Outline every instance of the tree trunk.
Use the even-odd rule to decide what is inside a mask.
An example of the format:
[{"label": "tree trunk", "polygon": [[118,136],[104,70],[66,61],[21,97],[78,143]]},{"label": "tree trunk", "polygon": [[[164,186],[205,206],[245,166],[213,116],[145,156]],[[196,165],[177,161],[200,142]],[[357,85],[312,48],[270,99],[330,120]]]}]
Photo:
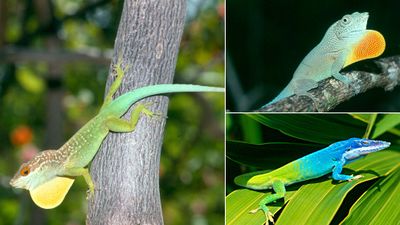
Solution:
[{"label": "tree trunk", "polygon": [[[150,118],[142,116],[133,132],[129,133],[110,133],[105,140],[91,166],[91,174],[95,184],[95,195],[89,202],[87,224],[163,224],[159,187],[159,164],[165,121],[164,117]],[[115,97],[139,87],[160,83],[172,83],[180,41],[184,25],[186,4],[184,0],[152,0],[126,0],[124,5],[116,39],[113,62],[117,62],[118,58],[122,58],[123,66],[129,66],[122,84]],[[149,108],[153,111],[166,115],[168,101],[167,97],[158,96],[145,99],[144,101],[156,103]],[[111,67],[107,88],[114,79],[114,70]],[[128,118],[129,112],[123,117]]]}]

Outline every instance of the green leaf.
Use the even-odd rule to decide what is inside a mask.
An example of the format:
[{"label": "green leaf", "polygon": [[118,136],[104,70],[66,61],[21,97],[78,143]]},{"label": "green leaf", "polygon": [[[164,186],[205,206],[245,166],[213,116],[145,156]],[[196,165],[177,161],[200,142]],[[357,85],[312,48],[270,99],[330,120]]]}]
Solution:
[{"label": "green leaf", "polygon": [[372,135],[372,137],[373,139],[392,129],[396,126],[400,124],[400,116],[397,114],[386,114],[388,115],[384,115],[384,116],[380,121],[376,123],[375,129]]},{"label": "green leaf", "polygon": [[368,125],[365,133],[363,136],[363,138],[367,138],[369,137],[373,127],[374,127],[377,116],[376,112],[375,114],[370,114],[370,117],[368,121]]},{"label": "green leaf", "polygon": [[241,127],[242,127],[244,139],[247,142],[257,144],[262,143],[262,140],[260,123],[257,122],[246,116],[241,116],[240,119],[240,121],[242,125]]},{"label": "green leaf", "polygon": [[[257,224],[263,224],[265,221],[265,217],[263,213],[259,210],[255,215],[248,212],[258,207],[258,203],[265,197],[265,193],[251,190],[247,189],[240,189],[232,192],[226,197],[226,225]],[[277,212],[281,208],[284,203],[283,201],[276,204],[269,205],[269,210],[273,213]],[[285,203],[289,200],[295,191],[287,191],[285,198]]]},{"label": "green leaf", "polygon": [[339,140],[344,140],[353,137],[361,137],[364,133],[366,124],[347,115],[325,115],[303,114],[271,114],[267,115],[259,114],[249,114],[248,116],[261,123],[271,128],[276,129],[289,136],[300,139],[312,142],[324,144],[330,144]]},{"label": "green leaf", "polygon": [[399,224],[400,218],[400,213],[398,213],[399,208],[400,196],[400,165],[395,168],[396,169],[385,178],[376,183],[356,202],[350,210],[348,217],[346,217],[342,224],[381,224],[392,225]]},{"label": "green leaf", "polygon": [[32,70],[27,67],[20,67],[16,75],[16,77],[21,86],[26,90],[32,93],[37,94],[43,92],[45,88],[45,83],[43,78],[37,76]]}]

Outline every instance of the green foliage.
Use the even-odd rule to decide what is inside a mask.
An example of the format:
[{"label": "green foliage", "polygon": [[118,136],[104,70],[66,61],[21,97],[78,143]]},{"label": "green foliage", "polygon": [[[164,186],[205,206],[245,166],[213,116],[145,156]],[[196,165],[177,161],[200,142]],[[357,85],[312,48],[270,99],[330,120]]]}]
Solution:
[{"label": "green foliage", "polygon": [[[272,114],[268,115],[252,114],[250,115],[229,115],[233,125],[228,134],[227,153],[228,160],[227,175],[227,189],[229,193],[226,198],[227,224],[262,224],[266,221],[264,216],[260,211],[256,214],[248,214],[250,210],[257,208],[259,201],[266,195],[270,195],[271,191],[256,191],[238,188],[233,183],[233,178],[238,175],[252,171],[256,168],[272,170],[331,143],[352,137],[361,137],[368,126],[372,127],[372,136],[379,134],[379,138],[393,143],[389,149],[368,155],[366,158],[358,160],[345,166],[344,174],[362,174],[363,178],[350,182],[335,182],[325,176],[296,184],[287,187],[288,192],[284,199],[268,205],[271,212],[275,214],[276,224],[337,224],[341,222],[345,224],[396,224],[399,220],[396,205],[399,199],[400,147],[398,132],[400,128],[400,115],[362,115],[358,114],[346,115],[336,115]],[[256,145],[240,141],[248,130],[240,117],[249,117],[263,125],[263,134],[268,134],[261,145]]]}]

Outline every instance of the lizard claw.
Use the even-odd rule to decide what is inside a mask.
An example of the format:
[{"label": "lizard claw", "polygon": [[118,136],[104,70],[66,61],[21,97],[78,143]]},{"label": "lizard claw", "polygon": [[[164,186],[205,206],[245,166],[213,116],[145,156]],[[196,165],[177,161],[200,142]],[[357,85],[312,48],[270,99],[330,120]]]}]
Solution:
[{"label": "lizard claw", "polygon": [[259,210],[261,209],[259,208],[254,209],[249,211],[250,214],[254,214]]},{"label": "lizard claw", "polygon": [[89,188],[86,192],[86,198],[87,200],[91,199],[94,195],[94,189]]},{"label": "lizard claw", "polygon": [[271,223],[274,224],[273,214],[270,212],[268,212],[268,217],[269,221],[273,222]]},{"label": "lizard claw", "polygon": [[354,176],[352,174],[352,178],[351,178],[347,181],[350,181],[362,178],[363,176],[362,175],[358,175]]},{"label": "lizard claw", "polygon": [[142,113],[146,115],[148,117],[153,118],[151,117],[163,118],[167,119],[167,116],[162,114],[163,113],[158,112],[154,112],[147,108],[150,106],[156,103],[157,102],[147,102],[143,104],[143,108]]},{"label": "lizard claw", "polygon": [[254,214],[260,210],[262,210],[264,212],[265,218],[266,220],[265,225],[268,225],[270,221],[273,225],[274,223],[273,215],[267,208],[267,211],[265,211],[265,209],[259,207],[250,211],[249,212],[249,213]]}]

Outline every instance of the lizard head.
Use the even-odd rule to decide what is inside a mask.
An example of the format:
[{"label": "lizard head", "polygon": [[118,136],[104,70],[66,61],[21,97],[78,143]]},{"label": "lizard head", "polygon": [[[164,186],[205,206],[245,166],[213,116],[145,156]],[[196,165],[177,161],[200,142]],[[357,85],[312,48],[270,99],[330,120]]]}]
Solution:
[{"label": "lizard head", "polygon": [[17,172],[11,180],[10,185],[14,187],[29,190],[32,200],[40,207],[47,209],[53,208],[60,205],[73,183],[75,179],[68,177],[62,177],[56,176],[61,165],[60,161],[62,156],[57,151],[51,150],[46,151],[43,151],[38,154],[31,160],[22,164]]},{"label": "lizard head", "polygon": [[391,143],[389,142],[377,140],[364,139],[358,138],[352,138],[347,140],[347,143],[344,149],[343,157],[347,160],[353,160],[366,155],[370,153],[382,150],[390,146]]},{"label": "lizard head", "polygon": [[353,12],[355,13],[345,15],[338,21],[333,24],[329,29],[327,33],[329,32],[333,32],[338,39],[340,40],[348,38],[352,38],[358,35],[362,32],[366,30],[367,23],[369,15],[367,12],[361,13],[357,12]]},{"label": "lizard head", "polygon": [[51,170],[52,163],[51,159],[55,152],[54,150],[46,150],[48,151],[43,151],[37,154],[34,158],[29,161],[22,164],[10,182],[10,185],[16,188],[20,188],[28,190],[31,190],[35,188],[40,184],[48,180],[52,177],[54,177],[56,173],[55,169]]}]

